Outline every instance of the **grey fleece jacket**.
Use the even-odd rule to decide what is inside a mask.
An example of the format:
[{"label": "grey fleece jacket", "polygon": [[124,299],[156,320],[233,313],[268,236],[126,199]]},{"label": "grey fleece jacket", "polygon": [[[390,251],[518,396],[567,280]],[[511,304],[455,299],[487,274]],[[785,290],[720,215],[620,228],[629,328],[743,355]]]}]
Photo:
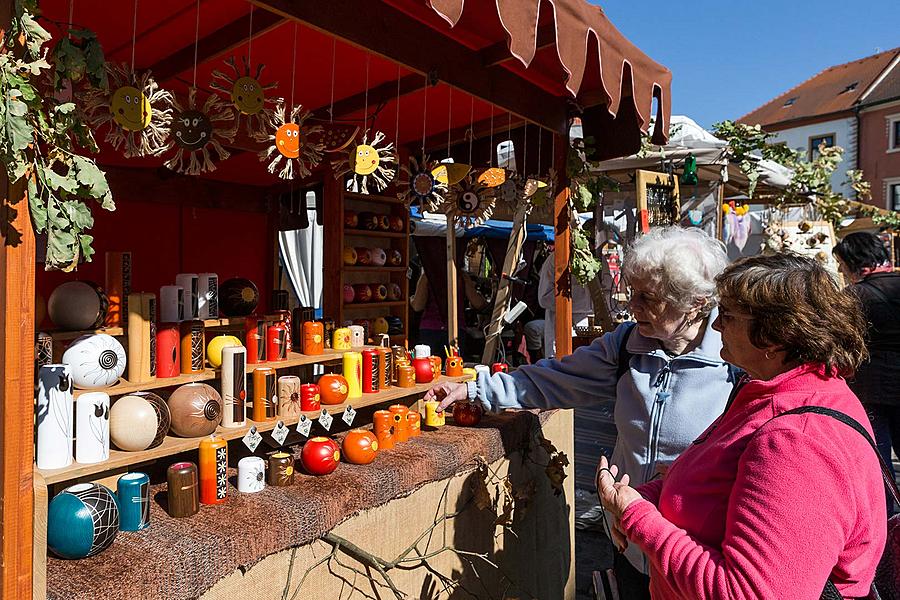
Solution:
[{"label": "grey fleece jacket", "polygon": [[[711,326],[717,315],[715,309],[709,318],[702,342],[697,348],[683,355],[672,357],[663,350],[657,340],[645,337],[635,328],[628,339],[626,348],[632,355],[628,371],[617,381],[617,366],[621,343],[628,329],[624,325],[561,359],[545,359],[518,369],[512,373],[479,374],[476,382],[477,396],[486,409],[496,411],[508,408],[582,408],[600,400],[616,401],[614,415],[618,436],[611,461],[631,477],[633,487],[653,478],[657,463],[670,463],[722,413],[733,386],[733,369],[720,358],[721,336]],[[632,545],[627,553],[632,564],[646,572],[639,551]]]}]

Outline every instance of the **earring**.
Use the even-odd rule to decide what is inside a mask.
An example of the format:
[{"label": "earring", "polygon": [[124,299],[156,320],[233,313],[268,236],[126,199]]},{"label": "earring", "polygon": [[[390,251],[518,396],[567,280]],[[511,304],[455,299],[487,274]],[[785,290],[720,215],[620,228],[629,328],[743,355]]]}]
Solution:
[{"label": "earring", "polygon": [[774,355],[770,356],[770,352],[768,351],[766,351],[764,355],[767,360],[771,360],[775,358],[775,356]]}]

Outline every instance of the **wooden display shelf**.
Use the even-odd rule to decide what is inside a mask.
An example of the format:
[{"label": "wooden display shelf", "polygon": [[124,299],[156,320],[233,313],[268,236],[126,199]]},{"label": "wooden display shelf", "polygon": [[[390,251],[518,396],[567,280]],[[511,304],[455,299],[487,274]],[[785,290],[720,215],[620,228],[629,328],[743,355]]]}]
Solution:
[{"label": "wooden display shelf", "polygon": [[384,272],[406,272],[409,268],[405,266],[345,266],[343,270],[346,272],[367,272],[371,273]]},{"label": "wooden display shelf", "polygon": [[405,239],[407,235],[401,232],[392,232],[376,231],[353,229],[348,229],[344,230],[345,236],[354,236],[379,238],[388,238]]},{"label": "wooden display shelf", "polygon": [[204,326],[206,328],[226,327],[239,326],[243,326],[246,321],[246,317],[222,317],[224,318],[208,319],[203,320]]},{"label": "wooden display shelf", "polygon": [[354,192],[345,191],[343,196],[355,200],[379,203],[399,205],[405,205],[404,201],[396,197],[375,195],[371,194],[362,194]]},{"label": "wooden display shelf", "polygon": [[106,334],[112,336],[121,336],[125,335],[125,330],[121,327],[107,327],[88,330],[79,330],[73,331],[55,330],[45,331],[56,341],[62,341],[73,340],[84,335],[101,334]]},{"label": "wooden display shelf", "polygon": [[[145,463],[198,448],[203,437],[195,438],[182,438],[167,436],[161,445],[149,450],[129,452],[110,449],[110,459],[101,463],[85,464],[74,463],[61,469],[43,470],[38,469],[46,484],[53,484],[111,471],[121,470],[131,466]],[[336,419],[349,405],[357,409],[421,394],[437,384],[448,381],[464,381],[466,377],[449,377],[441,376],[436,381],[407,388],[393,387],[384,391],[363,396],[338,405],[324,406]],[[247,426],[235,428],[217,427],[216,434],[227,440],[241,439],[253,425],[260,433],[272,430],[280,419],[289,427],[299,422],[299,417],[288,417],[259,422],[247,419]],[[317,418],[321,411],[306,411],[301,413],[311,419]]]},{"label": "wooden display shelf", "polygon": [[360,308],[367,308],[401,306],[406,305],[406,301],[402,300],[396,301],[373,302],[357,303],[343,303],[343,309]]},{"label": "wooden display shelf", "polygon": [[[118,396],[134,392],[177,386],[187,383],[217,379],[220,373],[220,369],[207,369],[201,373],[181,375],[176,377],[166,378],[157,378],[146,382],[134,383],[122,378],[117,385],[100,389],[78,389],[73,392],[75,398],[84,393],[96,391],[104,392],[112,396]],[[335,361],[340,359],[345,351],[333,351],[329,350],[320,355],[307,355],[291,352],[286,360],[251,364],[246,364],[248,373],[260,367],[271,367],[277,369]]]}]

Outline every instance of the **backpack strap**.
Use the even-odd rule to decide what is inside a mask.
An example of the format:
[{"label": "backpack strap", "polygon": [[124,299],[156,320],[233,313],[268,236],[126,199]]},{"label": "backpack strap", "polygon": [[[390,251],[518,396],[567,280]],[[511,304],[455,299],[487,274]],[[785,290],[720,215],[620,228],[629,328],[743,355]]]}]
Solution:
[{"label": "backpack strap", "polygon": [[629,369],[632,353],[627,350],[627,344],[638,323],[630,322],[622,325],[627,328],[627,329],[620,343],[617,362],[617,371],[616,380],[618,381]]}]

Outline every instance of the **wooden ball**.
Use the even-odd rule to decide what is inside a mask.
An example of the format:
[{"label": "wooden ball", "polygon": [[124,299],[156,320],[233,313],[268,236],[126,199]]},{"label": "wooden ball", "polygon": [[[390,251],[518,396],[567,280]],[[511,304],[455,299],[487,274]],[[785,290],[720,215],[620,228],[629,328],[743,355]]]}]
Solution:
[{"label": "wooden ball", "polygon": [[137,392],[119,398],[110,409],[110,439],[116,447],[126,451],[141,451],[160,445],[169,431],[170,416],[168,407],[158,395],[150,392]]},{"label": "wooden ball", "polygon": [[167,401],[171,416],[171,430],[176,434],[183,437],[201,437],[213,433],[221,420],[224,409],[222,397],[215,389],[208,385],[201,383],[190,383],[181,386],[174,391]]}]

